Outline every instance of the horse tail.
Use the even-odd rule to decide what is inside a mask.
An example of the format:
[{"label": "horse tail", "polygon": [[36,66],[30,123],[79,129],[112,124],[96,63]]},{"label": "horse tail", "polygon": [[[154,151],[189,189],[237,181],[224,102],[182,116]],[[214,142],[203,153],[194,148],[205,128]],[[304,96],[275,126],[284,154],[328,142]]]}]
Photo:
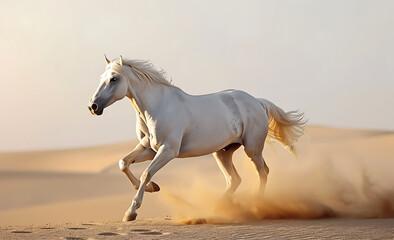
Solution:
[{"label": "horse tail", "polygon": [[297,155],[296,150],[294,145],[297,140],[302,136],[304,132],[304,128],[307,122],[304,118],[304,113],[297,111],[292,111],[286,112],[271,102],[265,99],[260,98],[258,99],[262,105],[266,110],[269,120],[269,124],[268,137],[276,140],[280,142],[284,147],[287,150],[296,156]]}]

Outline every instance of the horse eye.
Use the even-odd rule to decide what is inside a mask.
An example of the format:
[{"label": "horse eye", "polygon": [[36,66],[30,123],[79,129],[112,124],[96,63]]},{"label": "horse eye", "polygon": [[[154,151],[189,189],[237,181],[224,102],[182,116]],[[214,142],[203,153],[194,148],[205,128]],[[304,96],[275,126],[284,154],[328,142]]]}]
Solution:
[{"label": "horse eye", "polygon": [[117,80],[117,78],[116,77],[113,77],[109,80],[112,82],[118,81]]}]

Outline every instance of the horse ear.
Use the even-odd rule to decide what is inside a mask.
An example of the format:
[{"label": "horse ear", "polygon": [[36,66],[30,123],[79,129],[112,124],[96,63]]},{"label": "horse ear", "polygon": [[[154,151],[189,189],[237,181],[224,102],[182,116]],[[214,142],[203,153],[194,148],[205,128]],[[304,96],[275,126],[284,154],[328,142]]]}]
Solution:
[{"label": "horse ear", "polygon": [[120,54],[119,63],[121,67],[123,64],[123,60],[121,55]]},{"label": "horse ear", "polygon": [[107,65],[110,64],[110,60],[107,60],[109,59],[105,56],[107,55],[104,55],[106,62]]}]

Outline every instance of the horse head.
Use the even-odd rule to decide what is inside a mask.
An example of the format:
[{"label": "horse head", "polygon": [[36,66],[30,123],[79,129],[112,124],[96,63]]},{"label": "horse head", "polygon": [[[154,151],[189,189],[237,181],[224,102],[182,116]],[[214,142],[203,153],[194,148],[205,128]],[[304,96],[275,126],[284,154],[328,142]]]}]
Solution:
[{"label": "horse head", "polygon": [[88,104],[88,107],[91,113],[95,115],[101,115],[104,109],[112,104],[117,101],[122,99],[126,96],[128,87],[128,81],[127,76],[123,68],[123,61],[122,57],[112,62],[105,56],[106,64],[106,68],[105,72],[101,76],[99,86],[90,100]]}]

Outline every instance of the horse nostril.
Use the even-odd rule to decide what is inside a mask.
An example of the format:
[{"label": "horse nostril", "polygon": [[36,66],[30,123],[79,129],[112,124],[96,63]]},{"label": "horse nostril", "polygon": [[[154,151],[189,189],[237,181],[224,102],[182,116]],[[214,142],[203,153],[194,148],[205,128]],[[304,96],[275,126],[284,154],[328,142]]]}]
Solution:
[{"label": "horse nostril", "polygon": [[94,110],[92,111],[96,111],[98,109],[98,105],[94,103],[91,105],[91,108]]}]

